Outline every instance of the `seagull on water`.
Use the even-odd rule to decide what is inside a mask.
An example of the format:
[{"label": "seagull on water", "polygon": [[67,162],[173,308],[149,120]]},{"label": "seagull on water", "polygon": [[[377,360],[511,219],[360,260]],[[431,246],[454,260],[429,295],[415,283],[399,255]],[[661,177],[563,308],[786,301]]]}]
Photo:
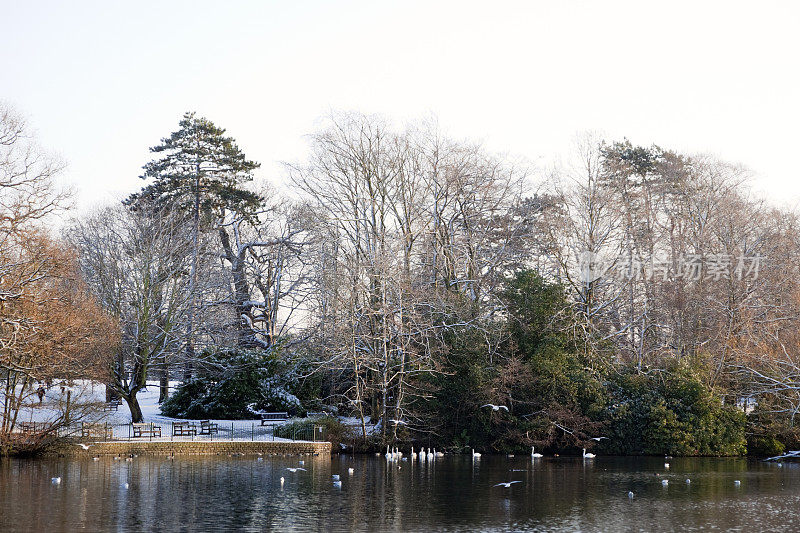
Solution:
[{"label": "seagull on water", "polygon": [[51,482],[54,484],[60,484],[61,482],[61,477],[53,477],[52,479],[51,477]]},{"label": "seagull on water", "polygon": [[628,497],[629,499],[633,499],[634,497],[634,493],[631,491],[628,492]]},{"label": "seagull on water", "polygon": [[491,407],[493,411],[498,411],[501,409],[508,411],[508,407],[503,405],[497,405],[489,403],[481,406],[482,408],[487,407]]},{"label": "seagull on water", "polygon": [[523,482],[519,480],[514,480],[516,481],[504,482],[505,483],[502,482],[495,485],[493,486],[495,487],[502,486],[505,488],[510,488],[512,484],[519,483]]}]

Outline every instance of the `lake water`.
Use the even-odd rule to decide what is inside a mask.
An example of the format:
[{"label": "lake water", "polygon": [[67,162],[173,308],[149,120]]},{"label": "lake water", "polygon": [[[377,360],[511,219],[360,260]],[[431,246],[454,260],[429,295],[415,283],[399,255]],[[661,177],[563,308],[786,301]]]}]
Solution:
[{"label": "lake water", "polygon": [[[129,462],[103,458],[97,461],[69,459],[3,460],[0,464],[0,530],[48,532],[97,531],[207,531],[212,530],[281,531],[656,531],[712,529],[750,531],[796,531],[800,529],[800,464],[779,465],[744,459],[671,458],[668,471],[662,458],[599,458],[585,462],[577,458],[546,458],[533,461],[528,457],[485,456],[473,464],[470,456],[443,457],[432,463],[388,462],[381,456],[344,456],[304,458],[307,471],[289,472],[285,468],[299,466],[300,458],[210,457],[138,457]],[[341,475],[342,487],[337,489],[331,481],[333,473]],[[523,481],[506,488],[492,485],[513,480]],[[60,485],[50,480],[61,476]]]}]

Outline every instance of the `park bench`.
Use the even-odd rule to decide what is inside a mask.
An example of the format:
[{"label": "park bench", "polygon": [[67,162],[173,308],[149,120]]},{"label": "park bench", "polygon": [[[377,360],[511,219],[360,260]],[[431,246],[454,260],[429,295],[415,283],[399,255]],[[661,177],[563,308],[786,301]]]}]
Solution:
[{"label": "park bench", "polygon": [[136,438],[148,436],[152,438],[153,437],[161,437],[161,426],[151,423],[132,423],[133,431],[133,437]]},{"label": "park bench", "polygon": [[116,399],[108,401],[104,404],[103,409],[105,411],[118,411],[118,410],[122,403],[120,399]]},{"label": "park bench", "polygon": [[111,439],[113,436],[113,430],[108,424],[94,423],[82,423],[81,428],[81,436],[84,438],[96,438]]},{"label": "park bench", "polygon": [[[27,434],[36,433],[36,422],[20,422],[18,425],[21,432]],[[41,430],[41,423],[40,425],[40,432]]]},{"label": "park bench", "polygon": [[197,436],[197,427],[194,423],[190,422],[173,422],[173,436]]},{"label": "park bench", "polygon": [[211,435],[219,432],[218,424],[210,422],[210,420],[201,420],[200,423],[200,435]]},{"label": "park bench", "polygon": [[269,412],[267,413],[261,413],[261,426],[269,425],[288,420],[288,412]]}]

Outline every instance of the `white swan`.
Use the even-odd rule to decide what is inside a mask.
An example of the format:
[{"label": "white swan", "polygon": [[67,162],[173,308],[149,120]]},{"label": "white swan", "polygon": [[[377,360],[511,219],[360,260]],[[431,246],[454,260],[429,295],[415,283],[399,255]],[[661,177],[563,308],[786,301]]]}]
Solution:
[{"label": "white swan", "polygon": [[661,482],[664,487],[668,486],[669,481],[667,479],[663,479]]},{"label": "white swan", "polygon": [[631,491],[628,492],[628,497],[629,499],[633,499],[634,497],[634,493]]},{"label": "white swan", "polygon": [[389,446],[387,444],[387,450],[385,456],[386,459],[389,460],[393,457],[392,456],[389,450]]},{"label": "white swan", "polygon": [[445,454],[442,452],[437,452],[434,448],[434,455],[437,457],[444,457]]},{"label": "white swan", "polygon": [[596,455],[592,453],[587,453],[585,448],[583,448],[583,458],[586,459],[592,459],[596,457]]},{"label": "white swan", "polygon": [[532,445],[531,452],[531,457],[534,458],[539,458],[543,457],[543,455],[539,453],[536,453],[534,448]]},{"label": "white swan", "polygon": [[472,450],[472,454],[473,458],[479,458],[481,457],[481,453],[473,451],[475,450],[473,448]]},{"label": "white swan", "polygon": [[414,450],[413,445],[411,451],[410,456],[412,460],[413,460],[417,458],[417,454]]},{"label": "white swan", "polygon": [[433,460],[434,458],[434,453],[429,449],[427,453],[427,459],[429,460]]}]

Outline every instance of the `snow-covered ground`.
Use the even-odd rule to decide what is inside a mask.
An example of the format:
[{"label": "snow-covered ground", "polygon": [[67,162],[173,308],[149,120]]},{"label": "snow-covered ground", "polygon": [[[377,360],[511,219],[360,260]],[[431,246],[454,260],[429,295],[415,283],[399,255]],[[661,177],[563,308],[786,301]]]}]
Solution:
[{"label": "snow-covered ground", "polygon": [[[143,440],[160,440],[165,441],[210,439],[217,441],[232,440],[264,440],[289,441],[272,436],[271,428],[261,425],[260,419],[244,420],[210,420],[218,425],[219,433],[209,436],[202,435],[182,437],[172,437],[172,422],[200,422],[190,420],[171,418],[161,414],[158,402],[159,386],[158,381],[151,381],[137,396],[145,421],[161,425],[162,437],[151,439],[146,436]],[[67,393],[70,392],[71,411],[78,414],[89,404],[105,403],[105,386],[96,382],[79,380],[68,386],[57,383],[46,391],[42,404],[35,403],[22,407],[17,422],[46,422],[58,419],[63,414],[66,404]],[[127,405],[124,400],[117,411],[93,412],[81,419],[85,422],[107,423],[113,427],[114,437],[118,439],[129,439],[131,416]],[[170,382],[170,389],[176,388],[180,382]]]}]

